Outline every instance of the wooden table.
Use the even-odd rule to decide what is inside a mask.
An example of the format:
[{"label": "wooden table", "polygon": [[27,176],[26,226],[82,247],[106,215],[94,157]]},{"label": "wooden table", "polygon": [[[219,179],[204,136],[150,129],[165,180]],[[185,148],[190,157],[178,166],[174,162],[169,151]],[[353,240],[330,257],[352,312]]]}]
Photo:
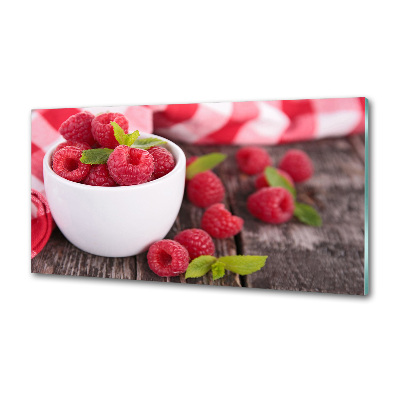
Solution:
[{"label": "wooden table", "polygon": [[[254,190],[254,178],[239,173],[234,156],[238,148],[234,146],[209,146],[181,145],[187,157],[217,151],[225,153],[229,156],[215,171],[223,181],[227,192],[225,203],[232,213],[245,219],[244,229],[236,237],[223,240],[215,240],[217,256],[241,254],[250,255],[269,255],[266,264],[260,271],[248,276],[239,276],[228,271],[223,279],[212,282],[211,273],[201,278],[186,280],[182,277],[162,278],[154,274],[147,266],[146,254],[123,258],[109,258],[92,255],[78,249],[66,240],[58,229],[53,232],[49,241],[41,253],[32,260],[32,272],[36,273],[185,283],[303,291],[363,294],[364,286],[364,197],[365,144],[363,135],[348,138],[328,139],[266,148],[276,163],[287,149],[295,147],[306,151],[314,162],[315,174],[308,182],[297,185],[298,200],[309,203],[317,208],[323,218],[323,226],[319,228],[303,225],[294,218],[290,222],[280,225],[269,225],[253,218],[246,208],[246,199]],[[187,228],[199,227],[203,210],[193,206],[185,197],[178,217],[167,237],[172,239],[176,233]]]}]

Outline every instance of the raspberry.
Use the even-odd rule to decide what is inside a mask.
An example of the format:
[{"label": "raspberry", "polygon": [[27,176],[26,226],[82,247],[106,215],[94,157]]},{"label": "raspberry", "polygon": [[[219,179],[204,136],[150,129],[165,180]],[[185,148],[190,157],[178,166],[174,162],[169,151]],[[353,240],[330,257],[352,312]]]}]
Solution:
[{"label": "raspberry", "polygon": [[106,164],[100,164],[98,165],[92,165],[89,173],[86,178],[81,182],[84,184],[94,186],[98,186],[109,187],[116,186],[115,182],[110,175]]},{"label": "raspberry", "polygon": [[189,258],[189,254],[186,248],[179,243],[173,240],[166,239],[153,243],[150,247],[147,256],[148,264],[151,270],[158,275],[164,277],[176,276],[186,271],[190,260]]},{"label": "raspberry", "polygon": [[196,156],[192,156],[186,160],[186,167],[188,166],[196,160],[199,158]]},{"label": "raspberry", "polygon": [[153,156],[154,162],[154,171],[151,180],[157,179],[167,174],[172,171],[175,166],[175,161],[173,155],[166,149],[162,147],[156,146],[149,149],[148,152]]},{"label": "raspberry", "polygon": [[60,176],[68,180],[76,182],[80,182],[89,174],[90,168],[90,164],[83,164],[80,160],[82,153],[82,149],[75,147],[71,146],[67,146],[54,153],[52,166],[55,173]]},{"label": "raspberry", "polygon": [[254,147],[250,146],[248,147],[244,147],[237,151],[236,155],[236,159],[240,170],[245,173],[249,175],[253,175],[261,172],[268,166],[272,164],[269,154],[263,149],[259,147]]},{"label": "raspberry", "polygon": [[[264,173],[262,173],[257,176],[255,181],[255,185],[257,189],[260,189],[264,187],[268,187],[270,186],[268,181],[267,181]],[[281,175],[288,180],[290,184],[291,184],[294,186],[293,178],[292,180],[291,176],[284,171],[278,169],[279,174]]]},{"label": "raspberry", "polygon": [[196,175],[188,182],[187,187],[187,194],[190,201],[196,206],[205,208],[211,205],[222,201],[225,195],[225,190],[223,185],[220,179],[211,171],[206,171]]},{"label": "raspberry", "polygon": [[83,150],[87,150],[91,149],[90,145],[87,144],[87,143],[71,141],[66,141],[59,144],[54,151],[51,159],[51,163],[53,162],[53,158],[55,153],[59,150],[67,146],[70,146],[77,147]]},{"label": "raspberry", "polygon": [[182,231],[174,237],[174,240],[178,242],[184,246],[188,251],[190,259],[194,259],[202,255],[214,255],[215,247],[211,237],[208,233],[201,229],[187,229]]},{"label": "raspberry", "polygon": [[279,164],[279,168],[288,173],[292,177],[295,182],[301,182],[306,180],[310,178],[313,174],[314,170],[312,162],[308,155],[304,152],[300,150],[292,149],[285,153]]},{"label": "raspberry", "polygon": [[294,208],[294,201],[292,196],[289,191],[281,187],[269,187],[265,188],[262,188],[248,197],[247,204],[248,209],[252,215],[261,220],[273,224],[277,224],[287,222],[293,216]]},{"label": "raspberry", "polygon": [[71,146],[80,148],[83,150],[87,150],[91,149],[91,146],[89,144],[82,142],[77,142],[72,140],[68,140],[68,141],[63,142],[58,145],[55,150],[54,153],[63,148],[67,146]]},{"label": "raspberry", "polygon": [[225,208],[224,204],[220,203],[213,205],[206,210],[202,218],[201,223],[201,227],[212,236],[216,238],[221,238],[221,239],[233,236],[240,232],[243,226],[244,221],[241,217],[234,216],[227,210]]},{"label": "raspberry", "polygon": [[116,148],[119,144],[115,138],[113,126],[109,123],[113,121],[117,123],[124,131],[127,135],[129,125],[128,121],[124,115],[119,113],[104,113],[95,117],[92,122],[92,133],[94,138],[102,147],[109,148]]},{"label": "raspberry", "polygon": [[120,185],[128,186],[140,184],[149,181],[154,170],[154,163],[153,158],[148,151],[123,145],[118,145],[108,158],[107,164],[110,175],[114,181]]},{"label": "raspberry", "polygon": [[94,140],[91,129],[92,120],[94,119],[94,115],[88,111],[84,111],[71,116],[67,120],[62,123],[59,129],[59,133],[67,140],[78,142],[88,143],[90,145],[94,144]]}]

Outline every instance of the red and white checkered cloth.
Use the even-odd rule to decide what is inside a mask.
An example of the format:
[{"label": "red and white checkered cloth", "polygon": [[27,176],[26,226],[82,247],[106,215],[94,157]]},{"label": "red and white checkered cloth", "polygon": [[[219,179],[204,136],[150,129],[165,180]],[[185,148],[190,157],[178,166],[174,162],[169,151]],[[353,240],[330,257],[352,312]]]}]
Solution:
[{"label": "red and white checkered cloth", "polygon": [[156,106],[148,106],[154,111],[154,129],[156,133],[174,140],[199,144],[258,144],[271,145],[306,140],[310,140],[334,136],[342,136],[365,132],[365,97],[356,98],[318,99],[242,102],[230,102],[191,104],[179,104]]},{"label": "red and white checkered cloth", "polygon": [[352,98],[240,102],[205,103],[143,106],[42,109],[32,111],[32,148],[31,152],[32,198],[32,258],[44,247],[49,237],[53,224],[46,200],[40,194],[44,195],[43,174],[42,162],[45,152],[54,144],[62,139],[58,132],[59,125],[70,116],[86,109],[94,114],[107,111],[124,113],[129,122],[129,131],[137,130],[148,133],[155,133],[178,142],[205,144],[251,144],[270,145],[335,136],[343,136],[365,132],[365,98]]}]

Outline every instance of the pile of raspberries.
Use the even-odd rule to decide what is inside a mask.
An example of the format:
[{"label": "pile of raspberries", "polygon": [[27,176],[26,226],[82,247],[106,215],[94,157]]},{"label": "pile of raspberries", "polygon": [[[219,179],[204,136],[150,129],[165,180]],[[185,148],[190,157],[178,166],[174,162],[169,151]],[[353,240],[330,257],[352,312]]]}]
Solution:
[{"label": "pile of raspberries", "polygon": [[[212,238],[226,238],[236,235],[241,231],[244,222],[242,218],[233,215],[227,210],[222,202],[225,195],[225,188],[219,177],[211,171],[205,171],[198,174],[186,182],[186,191],[189,201],[198,207],[206,208],[201,220],[201,229],[186,229],[175,236],[173,240],[166,239],[156,242],[150,247],[147,257],[149,266],[152,271],[161,276],[175,276],[185,272],[191,260],[203,255],[214,255],[215,247]],[[264,149],[254,146],[241,148],[236,154],[236,160],[240,171],[248,175],[255,175],[255,182],[256,192],[248,197],[247,206],[250,213],[257,218],[265,222],[276,224],[287,222],[293,216],[295,204],[292,194],[286,189],[282,187],[271,187],[264,174],[265,168],[272,165],[270,156]],[[278,165],[278,171],[293,187],[296,182],[304,182],[313,175],[313,164],[307,154],[300,150],[293,149],[286,152]],[[187,160],[187,166],[194,162],[198,157],[192,157]]]},{"label": "pile of raspberries", "polygon": [[[111,122],[116,122],[127,135],[129,122],[124,115],[119,113],[103,113],[96,116],[86,110],[71,116],[62,123],[58,132],[67,140],[58,145],[53,155],[52,162],[52,167],[55,173],[64,178],[71,181],[93,186],[111,187],[116,186],[127,186],[140,184],[160,178],[170,172],[175,166],[174,156],[165,148],[158,146],[152,147],[147,150],[121,145],[116,140]],[[80,162],[83,151],[93,148],[105,148],[113,150],[105,164],[90,165]]]},{"label": "pile of raspberries", "polygon": [[[291,193],[286,189],[282,187],[270,187],[264,172],[266,167],[272,166],[272,161],[267,151],[261,148],[252,146],[241,148],[236,154],[236,158],[239,169],[244,173],[248,175],[255,175],[255,187],[258,190],[247,198],[247,207],[250,213],[255,217],[265,222],[273,224],[280,224],[288,221],[292,218],[295,207],[295,202]],[[308,155],[303,151],[296,149],[291,149],[286,152],[278,164],[277,172],[288,181],[289,184],[293,186],[297,183],[307,181],[313,174],[314,170],[312,162]]]}]

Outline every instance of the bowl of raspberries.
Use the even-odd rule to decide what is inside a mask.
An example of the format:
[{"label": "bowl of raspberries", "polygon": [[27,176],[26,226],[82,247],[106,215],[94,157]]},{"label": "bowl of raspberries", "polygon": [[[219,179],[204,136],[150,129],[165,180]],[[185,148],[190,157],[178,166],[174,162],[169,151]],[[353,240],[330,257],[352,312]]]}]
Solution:
[{"label": "bowl of raspberries", "polygon": [[184,192],[186,163],[185,155],[179,146],[165,138],[136,131],[129,133],[129,122],[122,113],[102,113],[96,116],[85,110],[70,117],[60,125],[59,132],[65,140],[51,147],[47,152],[43,161],[43,170],[45,190],[52,215],[57,225],[66,238],[77,247],[92,254],[109,257],[123,257],[135,255],[147,250],[151,244],[164,238],[172,226],[180,209]]}]

